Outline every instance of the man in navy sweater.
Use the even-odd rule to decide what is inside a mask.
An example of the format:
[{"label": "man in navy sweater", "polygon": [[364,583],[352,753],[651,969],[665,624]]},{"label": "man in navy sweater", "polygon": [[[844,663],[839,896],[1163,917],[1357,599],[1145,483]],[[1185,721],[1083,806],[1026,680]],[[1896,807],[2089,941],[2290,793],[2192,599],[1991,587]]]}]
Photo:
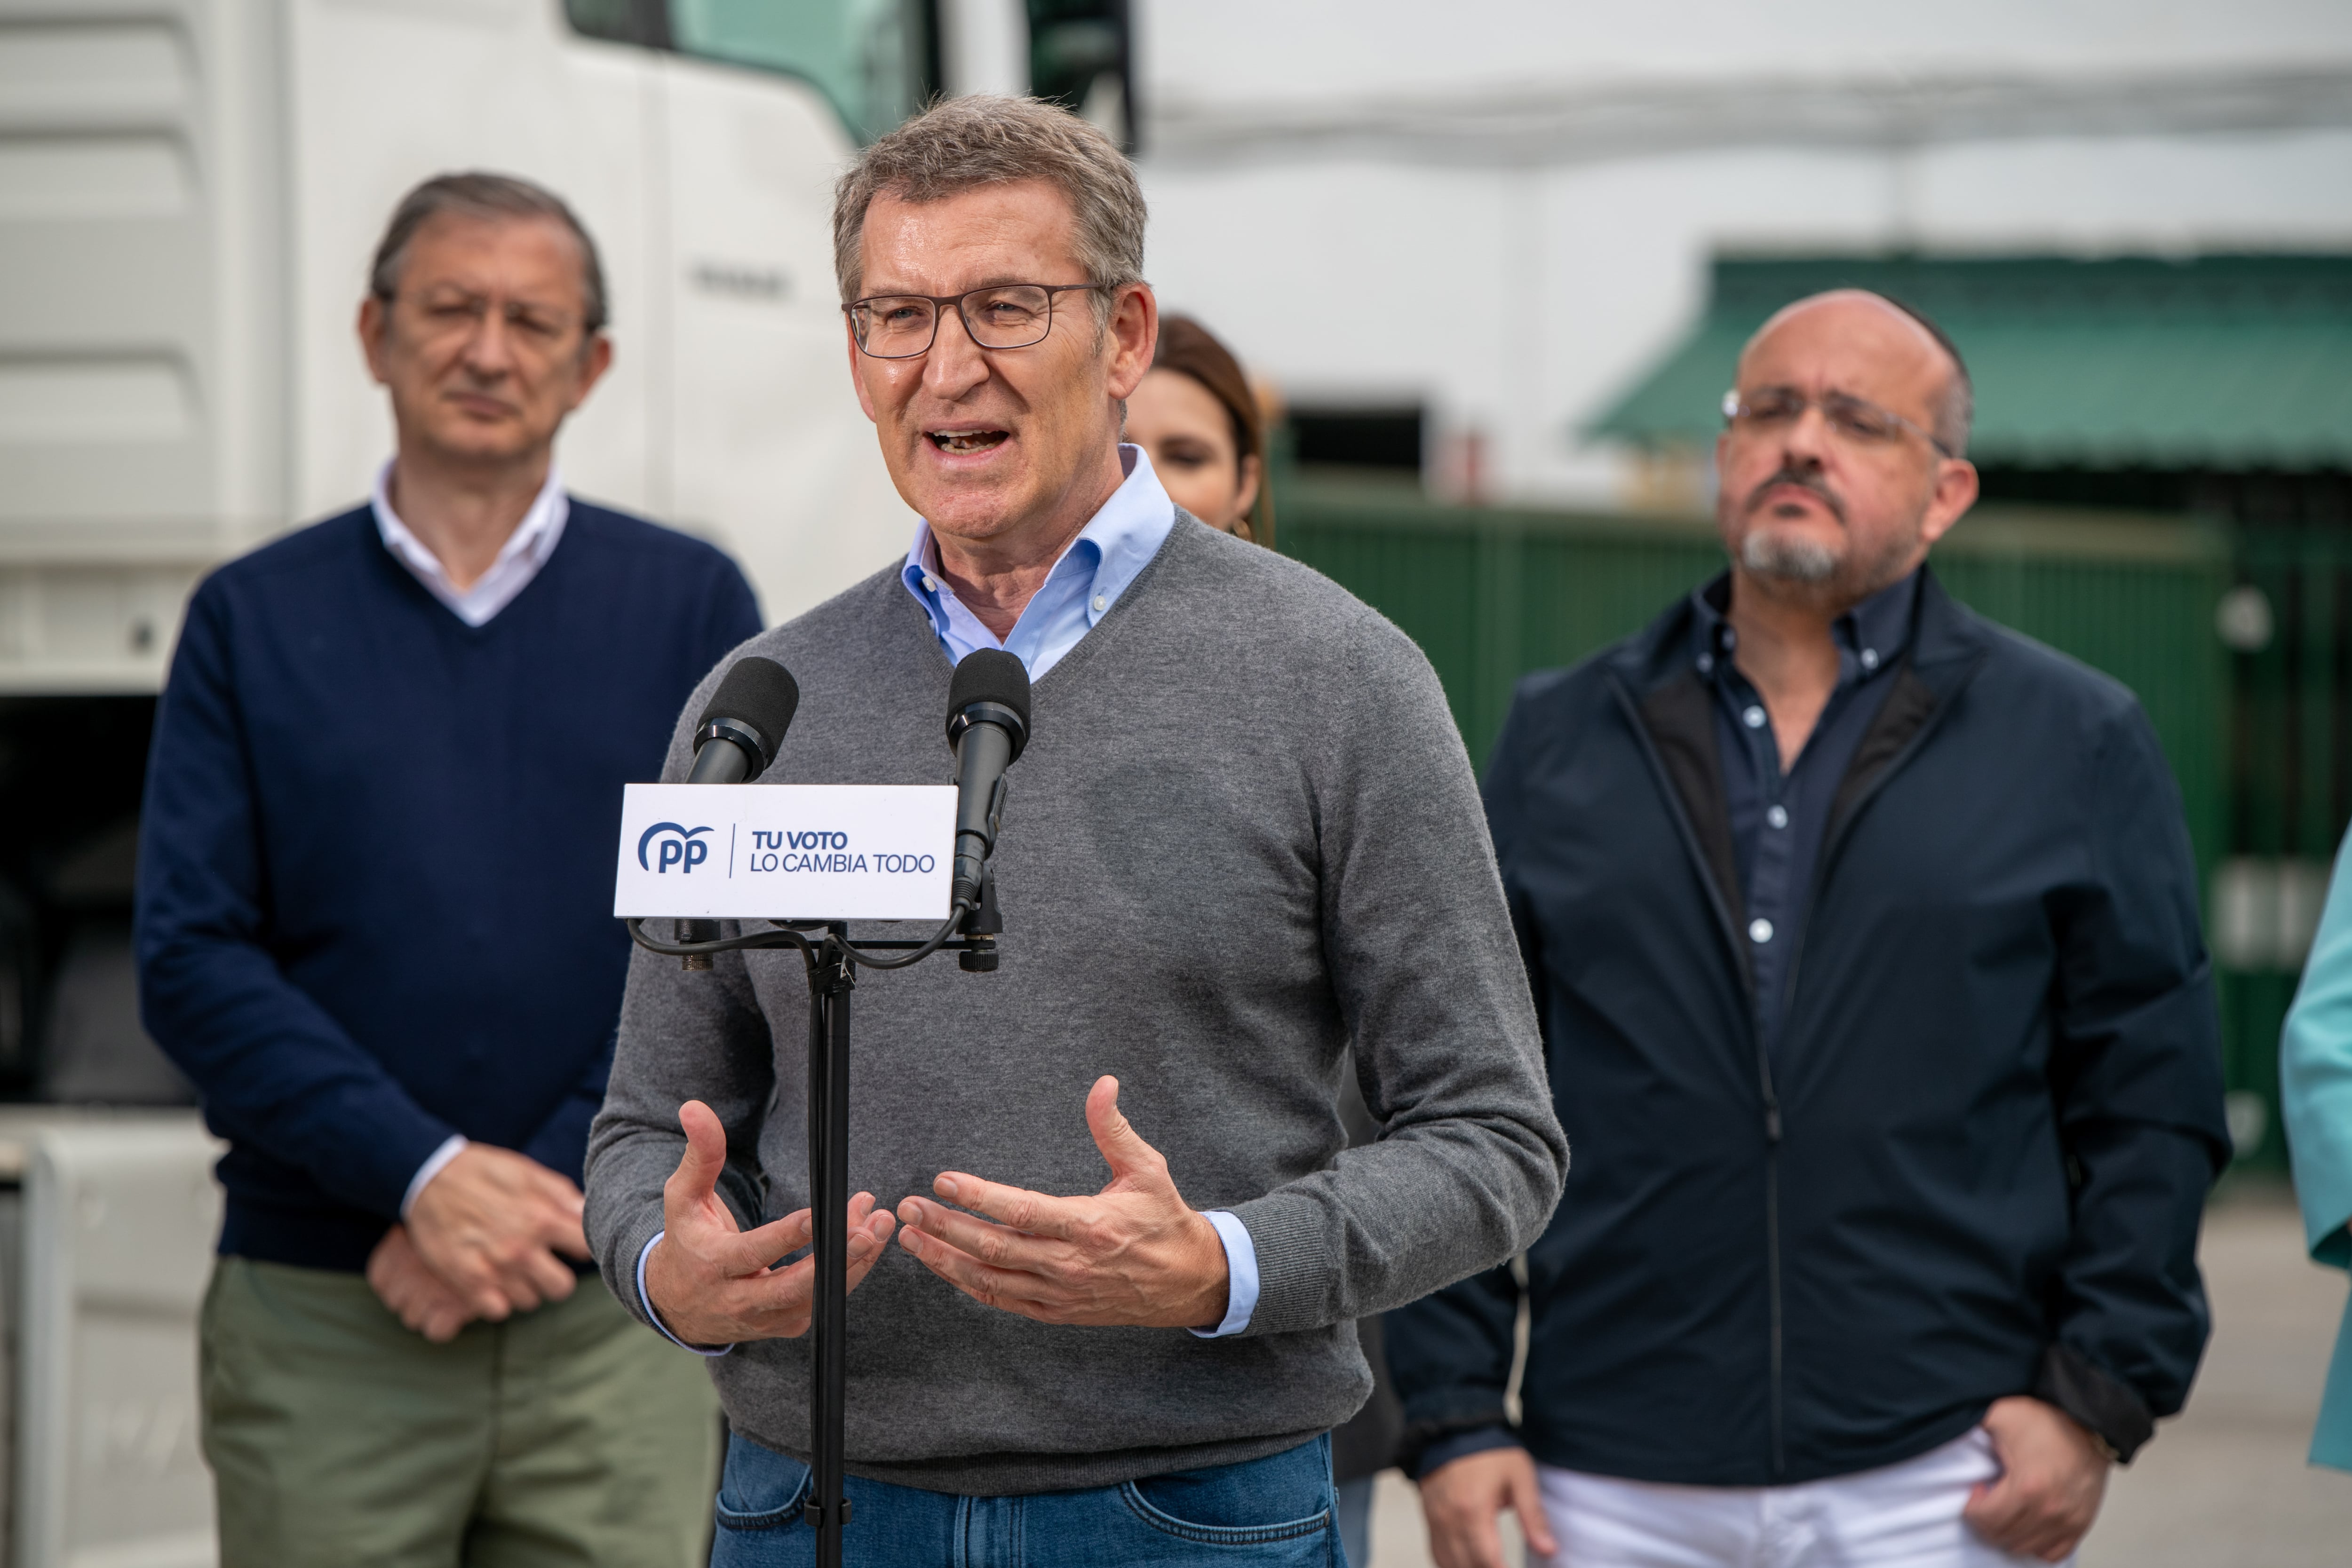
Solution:
[{"label": "man in navy sweater", "polygon": [[369,505],[294,534],[214,572],[194,594],[159,711],[141,844],[137,951],[147,1028],[199,1089],[226,1155],[226,1218],[202,1321],[204,1448],[216,1476],[223,1565],[686,1563],[700,1552],[716,1460],[716,1400],[694,1359],[643,1333],[583,1269],[580,1179],[588,1124],[601,1103],[629,949],[607,910],[622,784],[658,777],[676,713],[701,674],[761,626],[751,589],[730,560],[703,543],[565,496],[551,458],[555,432],[610,364],[603,282],[593,241],[558,198],[522,181],[471,173],[428,181],[403,201],[380,246],[359,327],[371,371],[390,394],[399,442]]}]

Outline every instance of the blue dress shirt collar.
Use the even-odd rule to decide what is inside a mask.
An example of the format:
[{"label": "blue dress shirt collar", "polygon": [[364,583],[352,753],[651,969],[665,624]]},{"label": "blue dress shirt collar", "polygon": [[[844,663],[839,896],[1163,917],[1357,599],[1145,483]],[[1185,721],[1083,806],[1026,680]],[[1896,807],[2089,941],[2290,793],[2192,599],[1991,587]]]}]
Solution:
[{"label": "blue dress shirt collar", "polygon": [[[1906,646],[1912,632],[1920,572],[1916,570],[1857,603],[1832,622],[1832,637],[1839,652],[1841,668],[1838,685],[1842,689],[1891,666]],[[1732,579],[1727,570],[1693,592],[1695,663],[1702,674],[1712,674],[1718,662],[1728,662],[1736,647],[1736,635],[1727,620]]]},{"label": "blue dress shirt collar", "polygon": [[1158,552],[1174,526],[1175,509],[1141,448],[1123,444],[1118,448],[1126,479],[1071,542],[1001,643],[960,600],[940,571],[937,545],[928,523],[919,522],[902,572],[902,581],[930,619],[943,653],[952,664],[979,648],[1002,648],[1020,658],[1034,682],[1066,656],[1105,614]]}]

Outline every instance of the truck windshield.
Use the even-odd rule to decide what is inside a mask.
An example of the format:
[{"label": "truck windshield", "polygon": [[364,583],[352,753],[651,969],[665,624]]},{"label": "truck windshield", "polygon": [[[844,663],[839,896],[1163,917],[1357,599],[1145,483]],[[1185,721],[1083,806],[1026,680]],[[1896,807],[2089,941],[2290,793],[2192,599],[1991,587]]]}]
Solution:
[{"label": "truck windshield", "polygon": [[933,88],[932,5],[926,0],[565,0],[565,10],[575,30],[591,36],[667,48],[687,55],[795,76],[811,83],[829,99],[855,139],[868,142],[898,125],[923,103]]}]

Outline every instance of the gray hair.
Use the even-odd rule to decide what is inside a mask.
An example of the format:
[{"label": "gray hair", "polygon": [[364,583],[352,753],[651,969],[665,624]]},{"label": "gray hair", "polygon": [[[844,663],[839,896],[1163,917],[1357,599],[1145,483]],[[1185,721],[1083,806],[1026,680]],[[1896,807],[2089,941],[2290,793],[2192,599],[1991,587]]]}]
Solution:
[{"label": "gray hair", "polygon": [[[1032,181],[1049,182],[1063,193],[1074,213],[1076,257],[1090,284],[1113,287],[1141,281],[1147,209],[1133,168],[1106,133],[1067,110],[1038,99],[977,94],[943,99],[866,148],[836,184],[833,220],[835,263],[843,302],[856,298],[862,283],[861,228],[873,200],[885,195],[916,204],[935,202],[982,186]],[[1093,297],[1098,323],[1108,319],[1112,295],[1100,289]]]},{"label": "gray hair", "polygon": [[592,338],[607,325],[607,295],[598,251],[590,235],[564,201],[542,186],[520,178],[481,171],[438,175],[413,188],[400,201],[376,249],[370,273],[370,293],[388,307],[396,295],[408,248],[420,230],[434,218],[449,214],[488,221],[542,220],[559,223],[575,237],[581,249],[583,338]]}]

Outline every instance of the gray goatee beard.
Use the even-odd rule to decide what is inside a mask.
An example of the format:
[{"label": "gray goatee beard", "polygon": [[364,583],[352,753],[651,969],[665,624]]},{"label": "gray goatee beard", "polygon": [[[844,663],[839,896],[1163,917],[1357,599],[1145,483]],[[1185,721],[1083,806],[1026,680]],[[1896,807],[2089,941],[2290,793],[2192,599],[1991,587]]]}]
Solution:
[{"label": "gray goatee beard", "polygon": [[1837,556],[1825,547],[1811,540],[1786,537],[1767,529],[1750,533],[1740,544],[1739,555],[1742,565],[1754,574],[1811,585],[1824,584],[1835,575],[1840,563]]}]

